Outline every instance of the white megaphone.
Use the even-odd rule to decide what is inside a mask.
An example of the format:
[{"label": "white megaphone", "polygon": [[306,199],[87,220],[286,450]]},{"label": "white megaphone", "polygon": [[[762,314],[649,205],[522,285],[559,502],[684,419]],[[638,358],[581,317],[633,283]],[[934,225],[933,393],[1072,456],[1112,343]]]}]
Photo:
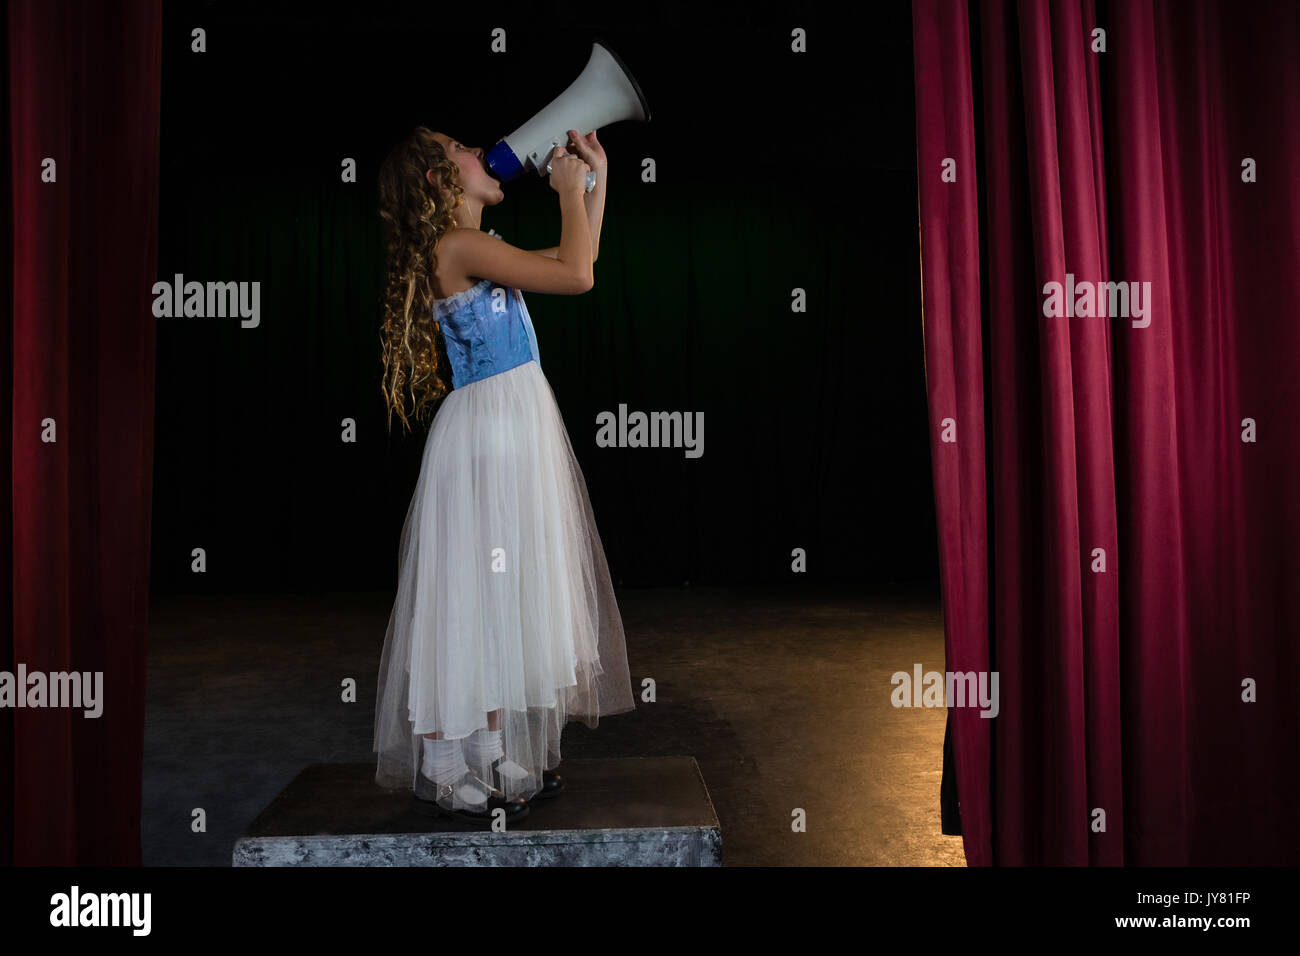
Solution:
[{"label": "white megaphone", "polygon": [[[650,111],[644,95],[632,74],[615,53],[598,38],[593,44],[589,61],[577,79],[547,106],[516,130],[498,142],[486,153],[485,162],[489,173],[503,183],[511,181],[528,169],[534,170],[541,176],[551,173],[550,161],[556,149],[568,144],[568,130],[591,131],[623,120],[650,121]],[[595,184],[595,172],[587,175],[586,191],[590,192]]]}]

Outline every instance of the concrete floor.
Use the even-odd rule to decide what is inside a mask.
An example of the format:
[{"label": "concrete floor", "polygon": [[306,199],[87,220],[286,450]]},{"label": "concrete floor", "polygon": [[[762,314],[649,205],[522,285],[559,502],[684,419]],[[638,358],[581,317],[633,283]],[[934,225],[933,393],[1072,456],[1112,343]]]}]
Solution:
[{"label": "concrete floor", "polygon": [[[925,671],[944,669],[942,617],[937,595],[924,591],[873,598],[845,594],[689,587],[619,591],[635,691],[646,676],[657,683],[657,703],[638,703],[637,712],[608,718],[594,731],[574,722],[564,732],[564,757],[694,755],[700,766],[722,826],[724,865],[964,865],[961,837],[941,835],[939,802],[945,710],[891,707],[890,675],[919,663]],[[166,597],[155,599],[151,611],[143,818],[144,864],[230,866],[232,846],[251,821],[307,763],[369,761],[377,665],[394,594]],[[342,681],[356,679],[357,702],[341,702]],[[792,810],[806,810],[807,831],[791,832]],[[194,833],[201,808],[206,829]]]}]

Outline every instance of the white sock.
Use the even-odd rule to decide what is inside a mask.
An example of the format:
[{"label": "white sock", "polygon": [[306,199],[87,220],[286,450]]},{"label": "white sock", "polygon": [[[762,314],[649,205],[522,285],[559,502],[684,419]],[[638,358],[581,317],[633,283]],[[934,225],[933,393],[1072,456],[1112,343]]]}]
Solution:
[{"label": "white sock", "polygon": [[[500,729],[493,731],[481,728],[466,739],[465,753],[466,758],[480,768],[488,768],[495,759],[504,756],[502,733]],[[507,758],[497,765],[497,772],[503,780],[520,783],[528,778],[528,771],[511,759]]]},{"label": "white sock", "polygon": [[503,754],[502,730],[489,730],[481,727],[465,739],[465,759],[477,766],[485,768]]},{"label": "white sock", "polygon": [[424,737],[423,742],[423,774],[441,785],[450,785],[460,779],[468,769],[461,747],[461,740],[435,739]]}]

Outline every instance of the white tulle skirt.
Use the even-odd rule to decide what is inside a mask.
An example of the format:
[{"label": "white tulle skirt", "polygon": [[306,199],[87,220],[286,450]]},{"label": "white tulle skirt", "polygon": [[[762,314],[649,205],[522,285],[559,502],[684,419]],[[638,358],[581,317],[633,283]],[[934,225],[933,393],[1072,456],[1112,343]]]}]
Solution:
[{"label": "white tulle skirt", "polygon": [[601,716],[634,710],[622,622],[583,478],[552,391],[537,362],[533,361],[452,390],[444,399],[431,424],[420,473],[401,536],[397,593],[380,661],[373,750],[378,754],[376,783],[387,788],[414,787],[423,734],[439,732],[447,739],[461,739],[488,725],[488,713],[499,710],[505,756],[528,771],[527,778],[504,781],[507,798],[529,797],[542,787],[541,774],[561,762],[561,732],[570,718],[594,728]]}]

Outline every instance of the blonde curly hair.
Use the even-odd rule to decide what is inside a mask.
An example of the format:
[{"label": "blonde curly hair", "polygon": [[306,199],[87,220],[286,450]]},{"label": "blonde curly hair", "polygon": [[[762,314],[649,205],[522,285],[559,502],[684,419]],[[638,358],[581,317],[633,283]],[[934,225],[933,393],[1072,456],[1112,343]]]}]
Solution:
[{"label": "blonde curly hair", "polygon": [[[431,130],[419,125],[387,155],[378,173],[379,214],[384,224],[386,267],[381,337],[384,372],[381,387],[388,410],[388,432],[395,412],[409,432],[408,415],[427,423],[450,388],[450,375],[440,325],[435,319],[433,286],[437,263],[434,250],[439,239],[457,226],[451,211],[462,203],[463,190],[456,180],[459,171]],[[441,188],[448,189],[455,201],[450,203],[425,175],[431,169]]]}]

